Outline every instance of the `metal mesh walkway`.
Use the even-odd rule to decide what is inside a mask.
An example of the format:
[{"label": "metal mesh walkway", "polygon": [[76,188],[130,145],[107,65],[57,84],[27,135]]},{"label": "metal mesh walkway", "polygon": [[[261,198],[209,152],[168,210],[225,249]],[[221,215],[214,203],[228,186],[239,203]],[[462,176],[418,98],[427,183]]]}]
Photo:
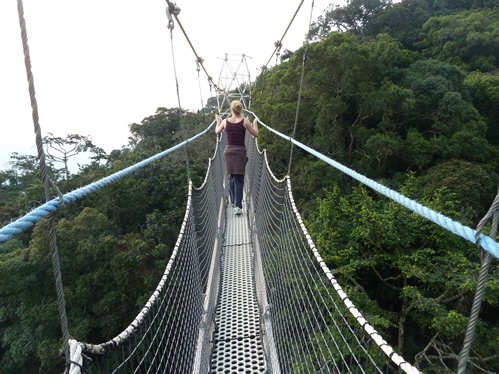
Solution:
[{"label": "metal mesh walkway", "polygon": [[227,225],[225,235],[225,243],[222,258],[222,282],[219,300],[216,312],[215,323],[214,348],[211,363],[211,373],[265,373],[265,363],[260,325],[259,310],[256,298],[253,267],[253,248],[251,243],[248,222],[246,215],[235,216],[231,209],[227,209]]}]

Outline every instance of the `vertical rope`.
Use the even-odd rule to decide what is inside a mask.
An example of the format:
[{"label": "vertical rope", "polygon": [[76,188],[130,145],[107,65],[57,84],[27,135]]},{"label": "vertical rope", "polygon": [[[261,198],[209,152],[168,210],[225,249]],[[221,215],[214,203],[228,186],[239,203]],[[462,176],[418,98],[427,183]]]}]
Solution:
[{"label": "vertical rope", "polygon": [[[182,112],[182,108],[180,100],[179,87],[177,75],[175,56],[174,52],[173,39],[173,23],[171,20],[168,26],[170,30],[170,36],[172,55],[173,64],[176,87],[177,98],[178,100],[179,113],[181,117],[181,124],[183,131],[183,137],[184,142],[187,138],[186,134],[187,130],[185,127],[185,117]],[[190,181],[190,172],[188,152],[188,143],[184,149],[186,164],[187,177]],[[166,10],[169,16],[169,9],[168,6]]]},{"label": "vertical rope", "polygon": [[267,70],[266,66],[262,66],[261,68],[261,72],[257,77],[255,82],[256,82],[260,79],[262,79],[263,80],[262,87],[260,94],[260,100],[263,96],[266,85],[266,81],[264,78],[264,76]]},{"label": "vertical rope", "polygon": [[477,230],[475,235],[476,239],[476,243],[481,253],[481,267],[475,295],[468,325],[462,349],[459,355],[458,369],[457,374],[464,374],[465,372],[471,349],[479,316],[481,305],[490,268],[492,257],[491,253],[483,250],[480,245],[480,236],[482,231],[492,216],[492,224],[490,236],[492,238],[496,238],[499,219],[499,192],[495,198],[491,206],[486,214],[482,219],[477,226]]},{"label": "vertical rope", "polygon": [[[305,0],[301,0],[294,14],[285,31],[283,35],[279,41],[275,43],[275,47],[276,47],[274,51],[270,57],[265,67],[267,67],[271,60],[273,56],[277,51],[280,47],[281,44],[289,29],[292,24],[302,5],[304,1]],[[313,7],[313,1],[312,3],[312,9]],[[310,24],[309,26],[309,32],[310,30]],[[308,39],[308,33],[307,35],[307,41]]]},{"label": "vertical rope", "polygon": [[[204,103],[203,99],[201,83],[200,74],[201,67],[200,66],[203,62],[203,58],[198,58],[196,61],[197,67],[198,79],[198,83],[200,95],[201,106],[202,116],[203,126],[206,127],[206,119]],[[206,132],[204,136],[203,135],[204,147],[205,149],[208,154],[207,157],[208,159],[211,155],[209,153],[209,147],[207,141],[208,134]],[[210,91],[211,89],[211,83],[210,85]]]},{"label": "vertical rope", "polygon": [[[270,105],[272,108],[273,104],[273,100],[275,91],[275,77],[276,73],[275,72],[272,76],[272,85],[271,96]],[[280,42],[276,42],[276,46],[277,48],[277,43],[279,43],[278,47],[278,50],[276,54],[276,66],[277,66],[281,48],[282,48],[282,44],[280,44]]]},{"label": "vertical rope", "polygon": [[[61,198],[60,192],[53,184],[48,175],[42,141],[41,130],[35,93],[34,80],[31,69],[31,63],[28,43],[27,38],[26,23],[24,17],[23,0],[18,0],[17,4],[25,62],[26,72],[27,76],[35,135],[41,174],[44,183],[45,197],[47,202],[51,200],[50,191],[51,184]],[[66,364],[67,366],[70,360],[69,337],[69,332],[67,320],[65,302],[59,258],[56,237],[55,226],[53,220],[54,214],[48,215],[48,225],[52,263],[54,274],[60,318]]]},{"label": "vertical rope", "polygon": [[[294,126],[291,138],[294,138],[296,132],[296,128],[298,119],[302,92],[303,86],[304,76],[308,49],[309,43],[309,39],[308,34],[309,36],[311,26],[313,10],[314,6],[314,0],[312,0],[312,4],[311,9],[309,21],[308,31],[306,39],[306,44],[304,53],[303,58],[302,70],[299,89],[297,106]],[[287,174],[289,177],[292,163],[293,151],[293,144],[291,141],[290,156]]]}]

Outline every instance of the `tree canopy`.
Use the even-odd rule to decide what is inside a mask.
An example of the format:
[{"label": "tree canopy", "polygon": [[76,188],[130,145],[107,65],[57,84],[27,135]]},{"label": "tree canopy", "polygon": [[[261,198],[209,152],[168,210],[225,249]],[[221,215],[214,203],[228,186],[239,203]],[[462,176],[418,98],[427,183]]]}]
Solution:
[{"label": "tree canopy", "polygon": [[[475,226],[487,211],[496,193],[499,179],[498,151],[497,78],[497,7],[494,1],[449,1],[405,0],[395,3],[379,0],[353,0],[342,6],[330,6],[311,28],[298,118],[296,114],[305,47],[298,49],[290,57],[260,76],[254,87],[253,111],[283,134],[292,134],[296,119],[296,139],[364,175],[373,178],[415,200],[468,226]],[[300,151],[294,151],[291,172],[294,195],[318,248],[340,283],[366,317],[403,356],[426,373],[455,372],[477,282],[481,256],[476,248],[352,180]],[[499,326],[494,316],[499,310],[497,287],[499,276],[495,259],[488,281],[468,370],[476,373],[498,371],[496,342],[499,336]],[[259,139],[262,148],[267,148],[271,168],[282,175],[286,173],[290,155],[288,143],[262,130]]]},{"label": "tree canopy", "polygon": [[[290,136],[296,124],[296,139],[341,163],[467,226],[475,226],[487,211],[497,191],[499,179],[499,62],[498,57],[499,9],[495,0],[352,0],[341,6],[330,5],[311,27],[298,118],[296,114],[305,47],[283,53],[280,63],[262,73],[252,87],[252,109],[264,122]],[[481,254],[475,247],[361,185],[312,156],[295,149],[291,169],[294,197],[321,254],[357,307],[395,349],[426,373],[455,372],[478,278]],[[215,147],[214,134],[209,134],[183,152],[175,153],[61,210],[55,217],[71,332],[81,340],[100,343],[125,328],[155,287],[175,243],[185,207],[188,159],[190,176],[198,186],[203,179],[209,157]],[[61,373],[59,321],[44,220],[29,231],[0,246],[0,373]],[[48,160],[50,174],[64,193],[118,171],[176,144],[205,128],[203,115],[216,109],[216,98],[211,97],[201,113],[162,107],[139,123],[130,124],[129,144],[106,154],[87,137],[73,133],[61,138],[50,134],[44,143],[55,151]],[[8,169],[0,172],[0,221],[2,225],[43,202],[44,195],[35,157],[13,153]],[[499,372],[497,348],[499,336],[499,266],[496,258],[490,272],[468,368],[471,373]],[[287,174],[290,158],[289,143],[262,128],[259,138],[260,148],[266,148],[270,166],[278,177]],[[91,162],[72,175],[67,169],[67,157],[84,150],[94,151]]]}]

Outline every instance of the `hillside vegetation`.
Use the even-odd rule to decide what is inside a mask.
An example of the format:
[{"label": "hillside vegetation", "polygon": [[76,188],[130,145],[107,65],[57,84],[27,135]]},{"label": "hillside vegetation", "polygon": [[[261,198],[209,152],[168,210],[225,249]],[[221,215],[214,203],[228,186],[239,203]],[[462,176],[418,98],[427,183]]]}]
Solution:
[{"label": "hillside vegetation", "polygon": [[[253,90],[252,110],[270,126],[290,136],[297,125],[294,138],[325,155],[467,226],[474,227],[488,210],[497,192],[498,181],[499,9],[493,1],[439,1],[409,0],[395,4],[378,0],[351,0],[346,7],[331,7],[313,24],[308,45],[298,119],[296,113],[305,49],[283,53],[281,63],[260,75]],[[480,267],[480,253],[476,247],[368,189],[349,177],[295,147],[292,157],[291,177],[295,198],[319,249],[342,286],[364,315],[396,350],[426,373],[455,372],[468,321]],[[490,272],[468,370],[475,373],[499,371],[499,287],[498,262],[495,258]],[[272,169],[280,176],[287,174],[290,155],[290,143],[269,132],[261,131],[260,146],[267,149]]]},{"label": "hillside vegetation", "polygon": [[[494,0],[404,0],[395,4],[381,0],[352,0],[342,7],[331,6],[311,26],[295,138],[329,157],[467,226],[474,227],[487,211],[497,192],[499,175],[499,8]],[[480,269],[480,252],[476,247],[373,192],[319,160],[295,148],[291,162],[291,177],[295,199],[315,242],[338,281],[362,313],[397,351],[426,373],[455,373]],[[187,166],[184,151],[177,152],[57,212],[56,225],[71,336],[81,341],[100,343],[113,337],[129,324],[157,285],[175,243],[184,213],[187,193]],[[0,373],[58,373],[63,371],[60,324],[45,220],[0,247]],[[213,116],[159,107],[156,113],[130,126],[130,143],[108,154],[93,144],[89,137],[73,134],[64,138],[46,137],[45,144],[93,152],[92,162],[71,175],[61,154],[48,157],[50,173],[63,193],[100,179],[170,147],[205,128]],[[293,134],[305,48],[284,52],[280,63],[260,75],[252,88],[252,110],[268,125],[286,134]],[[35,157],[13,154],[9,169],[0,172],[0,222],[2,226],[42,203],[44,196]],[[499,373],[499,267],[494,258],[488,280],[468,369],[469,373]],[[277,176],[286,175],[290,159],[290,144],[262,128],[259,139],[260,148],[267,148],[271,167]],[[213,132],[188,146],[189,174],[196,185],[200,185],[215,144]],[[215,99],[210,97],[206,110],[212,110]]]}]

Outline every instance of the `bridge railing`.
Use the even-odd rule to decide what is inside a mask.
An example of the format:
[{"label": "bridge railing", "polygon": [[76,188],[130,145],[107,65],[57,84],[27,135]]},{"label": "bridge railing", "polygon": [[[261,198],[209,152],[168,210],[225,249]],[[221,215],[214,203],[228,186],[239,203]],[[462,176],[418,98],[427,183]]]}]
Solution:
[{"label": "bridge railing", "polygon": [[103,373],[164,372],[173,373],[208,372],[215,305],[217,299],[220,275],[219,265],[221,250],[221,230],[224,226],[224,180],[222,164],[223,141],[221,137],[214,155],[210,160],[204,183],[198,188],[194,188],[190,182],[185,215],[175,247],[159,284],[147,303],[129,326],[113,339],[101,344],[92,344],[71,340],[70,345],[72,350],[70,373],[79,373],[83,370],[90,373]]},{"label": "bridge railing", "polygon": [[348,298],[336,281],[317,250],[308,233],[293,200],[291,184],[288,178],[278,180],[269,169],[265,151],[258,150],[257,143],[248,138],[247,147],[250,154],[248,194],[249,218],[253,231],[255,250],[255,273],[257,293],[263,316],[262,328],[266,337],[266,350],[273,373],[340,373],[347,372],[370,373],[419,373],[418,369],[404,361],[369,324]]}]

